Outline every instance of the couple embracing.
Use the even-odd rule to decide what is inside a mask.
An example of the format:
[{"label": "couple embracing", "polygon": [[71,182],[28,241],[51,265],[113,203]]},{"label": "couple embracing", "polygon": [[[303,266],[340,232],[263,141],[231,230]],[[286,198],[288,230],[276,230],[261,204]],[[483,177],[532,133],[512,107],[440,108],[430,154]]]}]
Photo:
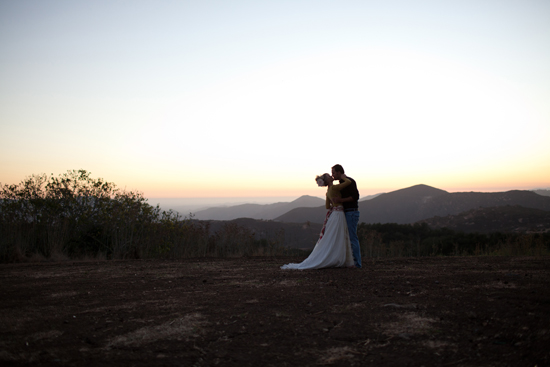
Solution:
[{"label": "couple embracing", "polygon": [[[297,270],[326,268],[331,267],[352,267],[361,268],[361,254],[359,242],[357,235],[357,227],[359,219],[359,213],[358,206],[359,194],[355,180],[346,176],[343,167],[338,164],[332,167],[332,175],[326,173],[315,178],[319,187],[327,186],[326,203],[327,214],[318,240],[309,257],[302,262],[283,265],[281,269],[297,269]],[[339,180],[339,184],[334,184],[335,180]]]}]

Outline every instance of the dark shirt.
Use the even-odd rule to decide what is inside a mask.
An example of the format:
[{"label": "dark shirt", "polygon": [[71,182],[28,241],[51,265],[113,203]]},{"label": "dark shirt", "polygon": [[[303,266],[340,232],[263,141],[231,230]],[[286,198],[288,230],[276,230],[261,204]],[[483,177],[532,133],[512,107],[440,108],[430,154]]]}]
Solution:
[{"label": "dark shirt", "polygon": [[[354,201],[350,202],[343,202],[343,205],[344,209],[358,208],[359,193],[357,188],[356,181],[350,177],[346,176],[352,183],[340,191],[342,199],[343,198],[352,197]],[[345,181],[339,180],[341,184]]]}]

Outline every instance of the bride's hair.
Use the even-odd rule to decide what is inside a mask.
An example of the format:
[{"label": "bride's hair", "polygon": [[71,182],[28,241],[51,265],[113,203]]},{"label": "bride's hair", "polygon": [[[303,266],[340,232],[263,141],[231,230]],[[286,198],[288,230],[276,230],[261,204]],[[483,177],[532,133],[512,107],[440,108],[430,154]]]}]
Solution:
[{"label": "bride's hair", "polygon": [[331,176],[327,173],[322,174],[324,175],[320,175],[316,176],[316,179],[315,179],[318,185],[318,186],[322,187],[324,186],[328,186],[327,178]]}]

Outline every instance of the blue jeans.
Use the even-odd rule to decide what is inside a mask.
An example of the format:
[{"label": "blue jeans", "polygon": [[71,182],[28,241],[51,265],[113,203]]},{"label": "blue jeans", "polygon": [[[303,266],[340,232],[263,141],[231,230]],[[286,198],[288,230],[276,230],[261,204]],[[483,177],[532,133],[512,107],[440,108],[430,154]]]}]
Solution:
[{"label": "blue jeans", "polygon": [[352,252],[354,259],[355,266],[358,268],[362,268],[361,259],[361,252],[359,240],[357,234],[357,228],[360,215],[360,211],[352,211],[348,212],[345,212],[346,221],[347,223]]}]

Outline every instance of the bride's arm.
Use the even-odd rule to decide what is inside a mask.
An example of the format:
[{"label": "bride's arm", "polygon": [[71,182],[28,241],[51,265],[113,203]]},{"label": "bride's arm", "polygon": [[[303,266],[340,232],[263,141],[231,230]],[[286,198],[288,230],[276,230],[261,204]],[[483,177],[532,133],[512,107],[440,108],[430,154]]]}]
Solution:
[{"label": "bride's arm", "polygon": [[347,177],[343,177],[344,182],[339,184],[333,185],[333,189],[334,188],[339,191],[348,186],[352,183]]}]

